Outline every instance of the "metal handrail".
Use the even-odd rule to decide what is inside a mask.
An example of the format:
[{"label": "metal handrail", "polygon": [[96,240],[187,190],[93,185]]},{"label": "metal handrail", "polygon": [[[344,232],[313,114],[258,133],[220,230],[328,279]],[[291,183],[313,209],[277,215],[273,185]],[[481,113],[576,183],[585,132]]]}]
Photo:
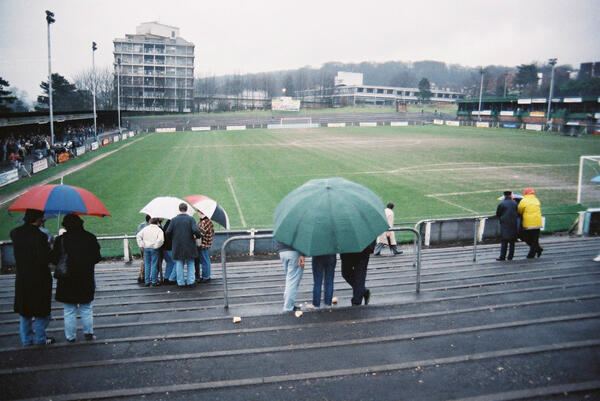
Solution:
[{"label": "metal handrail", "polygon": [[[235,241],[263,239],[273,238],[273,234],[263,234],[259,235],[244,235],[231,237],[226,240],[221,247],[221,260],[223,280],[224,302],[224,307],[225,309],[229,308],[228,283],[227,276],[227,260],[226,249],[229,244]],[[414,234],[416,239],[415,243],[416,253],[414,266],[416,267],[416,293],[420,293],[421,256],[421,236],[417,229],[401,227],[392,227],[387,231],[402,232],[410,232]]]}]

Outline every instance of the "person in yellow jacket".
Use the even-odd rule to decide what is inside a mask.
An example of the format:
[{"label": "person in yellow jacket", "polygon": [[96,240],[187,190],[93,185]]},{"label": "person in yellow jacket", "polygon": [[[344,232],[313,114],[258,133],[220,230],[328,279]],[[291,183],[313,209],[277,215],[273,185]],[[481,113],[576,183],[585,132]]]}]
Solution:
[{"label": "person in yellow jacket", "polygon": [[529,259],[541,256],[543,249],[539,244],[539,236],[542,225],[542,219],[541,204],[539,200],[535,195],[535,190],[532,188],[525,188],[523,191],[523,198],[518,205],[518,212],[521,217],[522,231],[521,237],[530,247],[527,257]]}]

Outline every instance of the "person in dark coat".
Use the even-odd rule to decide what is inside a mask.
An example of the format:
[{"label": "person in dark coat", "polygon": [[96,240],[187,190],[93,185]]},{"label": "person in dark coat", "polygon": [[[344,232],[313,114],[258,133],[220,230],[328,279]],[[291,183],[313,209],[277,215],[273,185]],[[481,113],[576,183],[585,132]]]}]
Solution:
[{"label": "person in dark coat", "polygon": [[367,268],[370,256],[374,252],[375,246],[375,240],[362,251],[357,253],[350,253],[340,254],[342,275],[345,280],[353,289],[353,296],[350,303],[354,306],[360,305],[364,302],[365,306],[369,304],[371,294],[370,290],[365,287],[367,272]]},{"label": "person in dark coat", "polygon": [[[514,255],[515,244],[518,234],[518,220],[517,203],[513,200],[511,191],[504,191],[504,198],[497,208],[496,215],[499,219],[501,234],[501,246],[500,257],[496,259],[497,261],[512,260]],[[508,258],[507,255],[507,247],[508,249]]]},{"label": "person in dark coat", "polygon": [[51,256],[52,263],[57,264],[64,249],[67,256],[67,275],[63,278],[58,278],[55,300],[64,303],[64,331],[67,342],[76,342],[77,318],[77,312],[80,315],[85,339],[89,341],[95,339],[93,327],[93,301],[95,293],[95,264],[101,260],[100,247],[95,236],[83,228],[83,221],[78,215],[69,214],[64,217],[62,224],[67,231],[57,238]]},{"label": "person in dark coat", "polygon": [[50,249],[47,236],[39,228],[43,222],[43,211],[28,209],[25,214],[23,225],[12,230],[10,236],[13,243],[16,266],[15,293],[14,302],[14,311],[20,315],[20,338],[23,346],[50,344],[55,342],[54,338],[46,336],[46,329],[50,321],[51,307],[52,279],[49,264]]},{"label": "person in dark coat", "polygon": [[[177,283],[179,287],[193,287],[195,283],[194,260],[198,255],[195,239],[202,237],[194,219],[187,214],[187,204],[181,203],[179,207],[180,214],[172,219],[166,231],[166,235],[171,237],[172,243],[172,252],[177,274]],[[184,275],[184,265],[187,266],[187,281]]]}]

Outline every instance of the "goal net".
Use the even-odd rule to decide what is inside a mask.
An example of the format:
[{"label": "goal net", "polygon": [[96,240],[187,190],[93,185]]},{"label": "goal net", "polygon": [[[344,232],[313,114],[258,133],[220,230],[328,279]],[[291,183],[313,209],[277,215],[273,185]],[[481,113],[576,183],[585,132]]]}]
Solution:
[{"label": "goal net", "polygon": [[577,203],[587,207],[600,207],[600,156],[581,156],[580,159],[579,174],[577,196]]},{"label": "goal net", "polygon": [[312,118],[310,117],[282,117],[280,120],[280,124],[283,125],[311,125],[312,123]]}]

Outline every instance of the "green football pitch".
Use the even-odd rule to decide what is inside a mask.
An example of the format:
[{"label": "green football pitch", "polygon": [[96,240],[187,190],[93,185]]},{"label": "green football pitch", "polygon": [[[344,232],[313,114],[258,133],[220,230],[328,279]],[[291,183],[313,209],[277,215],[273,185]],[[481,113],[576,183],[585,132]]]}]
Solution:
[{"label": "green football pitch", "polygon": [[[600,154],[600,139],[591,137],[573,138],[535,132],[501,129],[480,129],[465,127],[412,126],[407,127],[347,128],[159,133],[151,134],[82,170],[65,177],[64,183],[88,188],[105,202],[113,217],[103,218],[86,217],[86,228],[97,234],[132,234],[143,217],[138,211],[152,198],[163,195],[184,196],[190,194],[205,194],[217,200],[228,211],[233,229],[271,227],[273,211],[280,200],[289,192],[310,179],[340,176],[368,186],[386,202],[396,203],[396,223],[414,223],[421,219],[489,214],[494,212],[502,191],[508,189],[520,192],[526,185],[536,188],[545,214],[572,213],[568,216],[549,220],[550,229],[566,229],[574,219],[574,213],[581,208],[575,204],[579,155]],[[21,214],[9,214],[4,208],[0,213],[0,239],[7,239],[10,230],[20,223]],[[58,226],[51,219],[46,225],[54,232]]]}]

